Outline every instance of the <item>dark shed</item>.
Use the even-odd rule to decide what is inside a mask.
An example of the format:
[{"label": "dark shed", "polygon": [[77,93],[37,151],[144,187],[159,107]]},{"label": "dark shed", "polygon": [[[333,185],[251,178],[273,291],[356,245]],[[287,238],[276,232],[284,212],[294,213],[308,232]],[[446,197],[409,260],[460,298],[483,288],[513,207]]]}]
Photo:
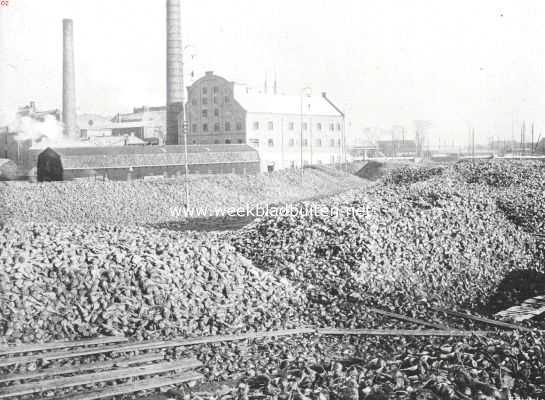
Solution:
[{"label": "dark shed", "polygon": [[[168,146],[128,146],[94,147],[48,148],[41,152],[38,158],[38,181],[55,181],[96,176],[100,176],[112,180],[139,179],[154,176],[177,176],[185,173],[185,151],[184,146],[178,145]],[[189,173],[212,174],[232,173],[243,174],[254,174],[259,172],[260,162],[257,151],[248,145],[192,145],[187,147]]]}]

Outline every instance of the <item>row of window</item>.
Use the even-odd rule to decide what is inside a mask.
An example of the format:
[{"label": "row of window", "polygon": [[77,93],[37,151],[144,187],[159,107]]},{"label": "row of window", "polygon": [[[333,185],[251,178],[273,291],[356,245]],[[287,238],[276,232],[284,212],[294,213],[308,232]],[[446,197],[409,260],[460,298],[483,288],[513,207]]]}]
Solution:
[{"label": "row of window", "polygon": [[[225,139],[224,143],[227,144],[232,144],[232,140],[230,139]],[[242,144],[245,142],[241,139],[238,139],[237,142],[238,144]],[[216,139],[215,141],[214,139],[214,144],[220,144],[220,140]],[[196,145],[198,141],[194,140],[193,139],[192,144]]]},{"label": "row of window", "polygon": [[[329,142],[330,147],[341,147],[341,141],[339,138],[336,142],[335,139],[331,139]],[[260,139],[251,139],[249,143],[259,148],[260,144]],[[274,147],[275,145],[274,139],[267,139],[267,147]],[[296,143],[295,139],[291,138],[288,142],[288,147],[294,147]],[[315,142],[316,147],[323,147],[323,142],[321,139],[317,139]],[[308,147],[309,143],[308,139],[303,139],[303,147]]]},{"label": "row of window", "polygon": [[[331,155],[330,158],[330,163],[333,164],[336,162],[340,162],[340,157],[338,156]],[[290,163],[290,168],[296,168],[296,166],[300,165],[300,161],[291,160]],[[320,165],[324,164],[322,160],[318,160],[317,159],[316,164]],[[309,164],[308,160],[304,160],[303,163],[306,167]]]},{"label": "row of window", "polygon": [[[224,129],[226,132],[231,131],[232,127],[231,122],[225,122],[224,125]],[[215,123],[213,126],[213,130],[214,132],[218,132],[222,129],[220,123]],[[202,124],[202,132],[208,132],[209,130],[209,126],[207,123],[203,123],[205,124]],[[199,128],[197,124],[192,124],[192,133],[194,133],[198,132],[198,128]],[[236,130],[241,132],[242,128],[242,123],[237,121],[236,126]]]},{"label": "row of window", "polygon": [[[209,103],[208,97],[202,97],[201,102],[202,105],[208,105]],[[224,96],[224,103],[228,105],[231,101],[231,100],[230,96],[225,95],[227,96]],[[212,104],[216,104],[215,105],[219,104],[219,99],[216,95],[212,99]],[[193,106],[198,106],[198,99],[193,97],[191,101],[191,102]]]},{"label": "row of window", "polygon": [[[270,130],[274,130],[274,124],[272,121],[268,121],[267,124],[267,129]],[[259,121],[255,121],[253,124],[253,128],[254,130],[258,130],[260,129],[260,125]],[[316,130],[321,132],[324,128],[322,124],[323,123],[317,123],[316,126]],[[295,123],[293,122],[289,122],[288,125],[288,129],[293,131],[294,129],[295,131]],[[329,127],[329,131],[335,131],[335,124],[330,122]],[[308,130],[308,124],[307,122],[303,122],[302,127],[304,131]],[[337,123],[336,127],[337,131],[341,131],[341,124]]]},{"label": "row of window", "polygon": [[[204,118],[208,118],[209,114],[207,109],[203,109],[201,112],[202,117]],[[214,111],[214,115],[215,117],[219,117],[220,116],[220,112],[219,109],[215,108]]]},{"label": "row of window", "polygon": [[[218,86],[214,86],[212,89],[212,93],[215,95],[217,95],[220,91]],[[207,87],[202,87],[202,93],[203,95],[207,95],[209,92],[209,88]],[[224,88],[224,93],[228,95],[231,93],[230,89],[228,88]]]}]

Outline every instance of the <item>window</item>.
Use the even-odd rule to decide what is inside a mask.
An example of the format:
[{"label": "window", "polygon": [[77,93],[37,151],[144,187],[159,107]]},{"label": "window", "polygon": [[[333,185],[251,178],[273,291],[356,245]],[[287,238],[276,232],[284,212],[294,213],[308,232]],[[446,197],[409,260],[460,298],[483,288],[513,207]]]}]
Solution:
[{"label": "window", "polygon": [[202,129],[203,132],[208,132],[208,124],[204,123],[206,124],[203,124]]},{"label": "window", "polygon": [[214,140],[214,144],[219,144],[219,140],[215,139],[217,140]]},{"label": "window", "polygon": [[239,139],[237,140],[238,144],[243,144],[243,140],[241,139]]},{"label": "window", "polygon": [[335,140],[333,139],[330,140],[330,145],[331,147],[335,147]]},{"label": "window", "polygon": [[341,131],[341,124],[338,123],[337,126],[337,130],[340,131]]},{"label": "window", "polygon": [[225,142],[225,144],[231,144],[231,140],[230,139],[226,139]]},{"label": "window", "polygon": [[305,121],[303,124],[303,129],[304,131],[308,130],[308,125]]},{"label": "window", "polygon": [[219,123],[215,123],[214,126],[214,131],[217,132],[220,130],[220,125]]},{"label": "window", "polygon": [[253,129],[255,130],[259,130],[259,121],[258,123],[257,121],[253,123]]},{"label": "window", "polygon": [[191,102],[193,106],[196,106],[198,103],[196,98],[192,98],[192,101]]},{"label": "window", "polygon": [[271,121],[269,121],[268,124],[268,130],[273,130],[274,128],[274,123]]},{"label": "window", "polygon": [[230,131],[231,130],[231,126],[230,122],[225,122],[225,129],[226,131]]},{"label": "window", "polygon": [[306,147],[308,146],[308,139],[304,139],[303,142],[303,146]]},{"label": "window", "polygon": [[330,124],[329,126],[329,130],[332,131],[334,131],[335,127],[334,128],[334,124]]},{"label": "window", "polygon": [[341,145],[341,141],[342,140],[338,139],[337,144],[338,147],[342,146]]},{"label": "window", "polygon": [[255,147],[259,147],[260,143],[259,139],[258,139],[253,138],[248,140],[249,144],[254,146]]},{"label": "window", "polygon": [[289,138],[289,146],[292,147],[295,145],[295,141],[292,137],[290,140]]},{"label": "window", "polygon": [[214,87],[213,88],[213,93],[215,94],[219,92],[219,88],[216,86]]},{"label": "window", "polygon": [[289,122],[288,127],[288,129],[293,131],[295,127],[295,126],[294,122]]},{"label": "window", "polygon": [[214,111],[214,115],[215,117],[219,117],[219,109],[215,108]]},{"label": "window", "polygon": [[272,139],[268,139],[268,147],[274,147],[274,140]]},{"label": "window", "polygon": [[204,109],[203,111],[202,109],[202,116],[203,118],[207,118],[208,116],[208,110]]},{"label": "window", "polygon": [[215,95],[213,98],[213,104],[217,105],[218,103],[218,99]]},{"label": "window", "polygon": [[317,123],[317,127],[316,125],[318,131],[321,131],[322,129],[322,124],[321,123]]},{"label": "window", "polygon": [[197,143],[196,140],[193,140],[192,143],[194,145]]},{"label": "window", "polygon": [[322,147],[322,141],[321,139],[317,139],[316,142],[316,146],[318,147]]},{"label": "window", "polygon": [[192,124],[192,132],[197,132],[197,124]]},{"label": "window", "polygon": [[205,95],[209,92],[208,91],[207,87],[203,87],[202,90],[203,95]]},{"label": "window", "polygon": [[242,122],[238,121],[236,123],[236,129],[240,131],[241,129],[242,131]]},{"label": "window", "polygon": [[208,103],[208,99],[207,97],[203,97],[202,99],[202,103],[203,105],[207,105]]},{"label": "window", "polygon": [[226,103],[230,103],[230,97],[229,96],[225,96],[224,101]]}]

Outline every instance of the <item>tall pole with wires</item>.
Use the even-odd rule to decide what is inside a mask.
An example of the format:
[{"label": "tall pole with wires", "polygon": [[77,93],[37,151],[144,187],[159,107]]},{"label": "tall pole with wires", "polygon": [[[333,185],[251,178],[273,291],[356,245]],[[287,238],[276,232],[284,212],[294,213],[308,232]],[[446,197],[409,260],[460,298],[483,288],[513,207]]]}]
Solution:
[{"label": "tall pole with wires", "polygon": [[472,159],[474,165],[475,163],[475,130],[473,127],[472,132]]},{"label": "tall pole with wires", "polygon": [[183,123],[184,144],[185,162],[185,177],[184,181],[185,193],[185,198],[186,210],[189,210],[189,177],[188,164],[189,166],[188,159],[188,139],[189,121],[185,120]]},{"label": "tall pole with wires", "polygon": [[300,97],[300,157],[301,177],[300,175],[301,185],[303,182],[304,167],[303,152],[303,133],[304,117],[303,113],[304,107],[303,109],[304,97],[305,95],[310,96],[312,88],[308,87],[301,88]]}]

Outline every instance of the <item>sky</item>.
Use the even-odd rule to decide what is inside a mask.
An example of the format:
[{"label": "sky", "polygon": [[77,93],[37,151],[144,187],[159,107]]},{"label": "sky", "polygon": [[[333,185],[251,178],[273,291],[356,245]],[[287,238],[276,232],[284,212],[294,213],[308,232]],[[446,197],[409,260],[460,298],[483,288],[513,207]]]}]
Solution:
[{"label": "sky", "polygon": [[[183,41],[186,46],[185,58],[186,82],[190,83],[190,70],[198,77],[209,69],[232,81],[263,87],[266,77],[271,84],[276,74],[280,91],[297,95],[304,86],[311,86],[314,95],[324,92],[346,112],[352,135],[360,134],[364,127],[389,127],[402,124],[412,133],[414,120],[430,120],[430,139],[467,145],[469,129],[474,128],[479,142],[492,137],[519,140],[521,123],[535,124],[536,137],[545,130],[545,25],[545,2],[538,0],[513,1],[495,0],[466,1],[422,0],[273,0],[182,0]],[[77,98],[79,112],[111,115],[132,110],[136,106],[165,104],[165,0],[9,0],[8,6],[0,6],[0,106],[6,114],[34,99],[41,109],[62,108],[62,18],[74,18]]]}]

